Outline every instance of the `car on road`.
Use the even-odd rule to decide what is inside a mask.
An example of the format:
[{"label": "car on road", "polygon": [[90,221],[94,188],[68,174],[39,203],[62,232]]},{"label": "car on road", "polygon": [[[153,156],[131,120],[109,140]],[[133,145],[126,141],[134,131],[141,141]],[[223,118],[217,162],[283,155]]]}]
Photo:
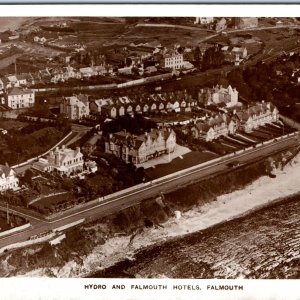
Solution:
[{"label": "car on road", "polygon": [[229,163],[226,165],[230,168],[234,168],[237,167],[241,165],[240,162],[236,161],[234,161]]}]

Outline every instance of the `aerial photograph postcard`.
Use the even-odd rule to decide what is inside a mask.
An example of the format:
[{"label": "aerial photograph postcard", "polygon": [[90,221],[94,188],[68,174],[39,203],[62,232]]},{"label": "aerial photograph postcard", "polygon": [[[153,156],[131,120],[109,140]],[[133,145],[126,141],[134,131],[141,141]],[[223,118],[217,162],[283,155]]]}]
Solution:
[{"label": "aerial photograph postcard", "polygon": [[[300,134],[300,17],[253,17],[201,16],[200,9],[194,16],[184,17],[57,16],[0,17],[0,277],[109,278],[162,279],[300,279]],[[239,289],[240,285],[215,286],[210,289]],[[148,290],[162,288],[149,282]],[[192,290],[200,289],[198,285],[191,285]]]}]

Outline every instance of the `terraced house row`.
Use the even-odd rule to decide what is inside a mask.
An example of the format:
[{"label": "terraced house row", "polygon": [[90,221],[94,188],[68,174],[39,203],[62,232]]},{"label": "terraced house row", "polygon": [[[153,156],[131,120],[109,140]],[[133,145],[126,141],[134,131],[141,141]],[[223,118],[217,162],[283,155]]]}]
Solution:
[{"label": "terraced house row", "polygon": [[65,114],[71,119],[80,119],[85,117],[90,114],[99,114],[111,118],[116,118],[128,114],[141,113],[139,114],[161,112],[165,113],[174,112],[189,112],[200,105],[218,105],[222,104],[227,107],[232,107],[239,104],[238,99],[238,92],[229,85],[227,88],[221,86],[217,86],[210,89],[201,89],[198,94],[197,99],[185,90],[153,94],[147,94],[130,97],[126,96],[113,98],[98,99],[91,101],[87,101],[88,97],[81,95],[63,98],[60,112]]},{"label": "terraced house row", "polygon": [[190,124],[183,128],[183,132],[187,134],[191,133],[195,137],[207,141],[211,141],[221,136],[225,136],[229,134],[235,134],[237,130],[244,132],[250,132],[255,129],[266,124],[274,122],[278,122],[279,118],[279,112],[277,108],[271,103],[260,102],[262,103],[256,103],[253,105],[246,108],[241,108],[238,110],[234,109],[232,112],[228,113],[219,114],[214,116],[209,117],[194,124]]}]

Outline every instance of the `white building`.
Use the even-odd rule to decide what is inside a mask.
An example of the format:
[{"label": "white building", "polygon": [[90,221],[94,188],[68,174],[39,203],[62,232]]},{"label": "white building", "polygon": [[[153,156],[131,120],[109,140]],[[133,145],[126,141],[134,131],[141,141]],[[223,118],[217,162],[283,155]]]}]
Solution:
[{"label": "white building", "polygon": [[196,17],[196,19],[194,23],[195,24],[209,24],[214,22],[214,18],[212,17]]},{"label": "white building", "polygon": [[79,71],[82,77],[85,78],[89,78],[93,76],[97,76],[98,74],[98,73],[94,68],[90,67],[83,67],[85,68],[80,68]]},{"label": "white building", "polygon": [[222,87],[222,85],[216,85],[212,90],[212,102],[216,104],[223,103],[225,103],[227,107],[231,107],[237,105],[238,103],[238,92],[234,87],[233,89],[230,85],[226,88]]},{"label": "white building", "polygon": [[55,171],[62,175],[69,175],[73,172],[79,172],[83,171],[83,167],[84,163],[83,159],[83,155],[78,147],[74,150],[69,148],[65,148],[63,145],[61,149],[57,147],[54,151],[50,151],[46,158],[41,158],[33,164],[33,168],[43,172],[50,172]]},{"label": "white building", "polygon": [[73,120],[80,119],[89,115],[90,113],[88,97],[85,95],[76,95],[78,96],[65,97],[62,99],[62,103],[60,105],[60,113],[67,115],[69,118]]},{"label": "white building", "polygon": [[162,58],[161,64],[163,68],[174,69],[178,69],[182,68],[184,64],[183,59],[183,55],[178,53],[175,51],[169,51],[163,55],[163,60]]},{"label": "white building", "polygon": [[35,92],[29,89],[22,89],[15,87],[6,93],[6,105],[13,109],[24,108],[26,108],[34,106],[35,100]]},{"label": "white building", "polygon": [[7,191],[5,190],[11,189],[15,190],[14,189],[18,188],[19,182],[19,181],[14,170],[12,169],[7,165],[0,165],[0,192]]}]

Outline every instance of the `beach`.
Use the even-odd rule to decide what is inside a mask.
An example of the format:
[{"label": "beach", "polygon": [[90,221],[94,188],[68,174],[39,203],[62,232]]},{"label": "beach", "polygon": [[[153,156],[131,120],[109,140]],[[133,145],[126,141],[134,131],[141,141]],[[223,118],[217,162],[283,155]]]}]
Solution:
[{"label": "beach", "polygon": [[[174,238],[201,231],[221,223],[243,216],[267,206],[273,203],[281,201],[287,197],[299,193],[300,155],[298,155],[282,170],[276,170],[276,178],[271,178],[268,176],[261,177],[243,189],[235,191],[231,193],[220,196],[214,201],[210,203],[183,213],[180,218],[173,218],[164,223],[163,227],[151,228],[146,228],[131,240],[131,236],[119,236],[108,239],[103,245],[96,246],[90,254],[85,257],[80,265],[74,261],[70,261],[63,268],[51,268],[52,274],[57,277],[79,277],[90,276],[100,270],[105,269],[125,259],[130,260],[134,259],[134,255],[141,250],[156,244],[164,242]],[[45,276],[45,270],[39,269],[34,271],[26,273],[24,276],[32,277],[37,276]]]}]

